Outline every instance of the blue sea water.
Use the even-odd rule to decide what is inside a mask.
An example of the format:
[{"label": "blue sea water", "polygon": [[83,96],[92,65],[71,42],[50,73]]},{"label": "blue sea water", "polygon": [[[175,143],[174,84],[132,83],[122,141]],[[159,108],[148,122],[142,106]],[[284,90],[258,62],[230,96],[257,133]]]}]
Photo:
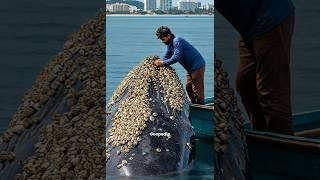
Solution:
[{"label": "blue sea water", "polygon": [[[206,61],[205,84],[205,97],[213,96],[213,79],[214,75],[213,60],[214,49],[213,38],[213,16],[107,16],[106,21],[107,26],[106,30],[107,40],[107,48],[106,52],[107,56],[107,100],[110,98],[114,90],[129,71],[146,57],[150,55],[156,55],[163,56],[166,49],[166,47],[162,42],[158,40],[154,33],[159,26],[165,25],[169,27],[175,35],[182,37],[191,43],[202,55]],[[180,64],[178,63],[173,65],[183,83],[185,83],[185,76],[186,72]]]}]

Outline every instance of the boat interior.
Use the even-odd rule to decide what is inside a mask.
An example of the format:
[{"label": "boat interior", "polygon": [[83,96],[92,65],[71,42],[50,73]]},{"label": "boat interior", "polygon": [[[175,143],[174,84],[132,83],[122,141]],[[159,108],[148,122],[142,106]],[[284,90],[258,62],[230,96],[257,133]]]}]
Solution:
[{"label": "boat interior", "polygon": [[[278,133],[257,131],[252,129],[251,128],[249,123],[245,123],[244,126],[250,162],[252,169],[253,179],[257,179],[261,180],[268,179],[282,180],[297,179],[314,179],[320,177],[320,110],[306,112],[294,114],[293,118],[295,135],[286,135]],[[208,140],[212,140],[214,136],[214,103],[213,98],[207,98],[205,105],[190,104],[191,119],[197,136],[201,138],[204,137]]]}]

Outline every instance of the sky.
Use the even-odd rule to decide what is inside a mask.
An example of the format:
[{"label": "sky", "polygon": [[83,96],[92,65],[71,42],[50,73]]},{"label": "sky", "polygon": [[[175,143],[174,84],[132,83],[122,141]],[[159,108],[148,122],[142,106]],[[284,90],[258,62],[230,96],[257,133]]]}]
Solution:
[{"label": "sky", "polygon": [[[201,2],[203,4],[207,4],[208,3],[213,4],[213,1],[215,0],[193,0],[196,2]],[[177,2],[180,0],[173,0],[173,6],[177,6]],[[143,0],[137,0],[143,2],[145,1]]]}]

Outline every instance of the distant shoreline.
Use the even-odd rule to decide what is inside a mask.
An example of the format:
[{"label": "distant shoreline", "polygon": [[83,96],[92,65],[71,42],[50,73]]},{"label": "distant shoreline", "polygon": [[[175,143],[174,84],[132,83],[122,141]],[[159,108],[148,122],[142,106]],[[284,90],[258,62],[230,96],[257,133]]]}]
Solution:
[{"label": "distant shoreline", "polygon": [[213,16],[215,15],[199,14],[185,14],[177,15],[165,14],[161,15],[157,14],[157,15],[148,14],[144,15],[140,14],[106,14],[106,16],[143,16],[147,17],[162,16]]}]

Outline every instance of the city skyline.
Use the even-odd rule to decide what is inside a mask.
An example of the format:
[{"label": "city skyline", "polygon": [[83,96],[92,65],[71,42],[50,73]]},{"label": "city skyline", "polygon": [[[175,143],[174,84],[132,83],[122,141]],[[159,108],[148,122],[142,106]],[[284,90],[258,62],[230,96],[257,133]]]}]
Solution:
[{"label": "city skyline", "polygon": [[[209,4],[207,3],[213,4],[213,0],[192,0],[196,2],[201,2],[201,4]],[[181,0],[172,0],[172,5],[174,6],[178,6],[178,2]],[[136,0],[142,2],[144,3],[144,0]]]}]

